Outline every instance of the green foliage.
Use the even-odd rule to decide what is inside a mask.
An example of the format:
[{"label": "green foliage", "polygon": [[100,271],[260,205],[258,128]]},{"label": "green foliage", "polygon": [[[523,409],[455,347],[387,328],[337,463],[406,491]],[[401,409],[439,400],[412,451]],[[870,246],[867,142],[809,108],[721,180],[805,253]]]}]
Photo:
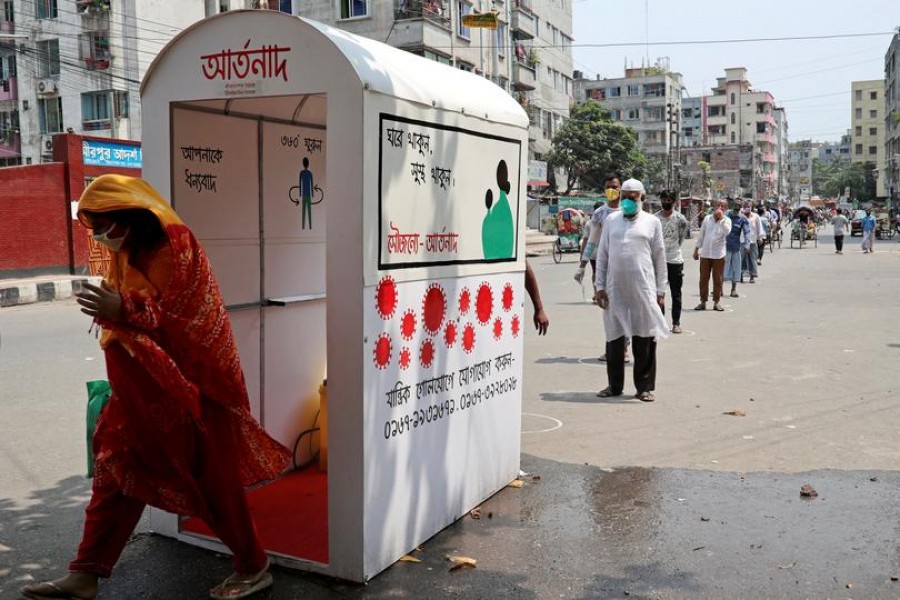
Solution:
[{"label": "green foliage", "polygon": [[618,173],[624,177],[653,172],[653,167],[638,146],[636,133],[611,119],[609,112],[592,100],[573,107],[569,119],[554,136],[552,150],[545,155],[550,169],[562,168],[567,172],[566,187],[562,194],[567,195],[578,183],[582,189],[601,189],[607,174]]},{"label": "green foliage", "polygon": [[813,165],[813,194],[829,198],[840,197],[849,186],[851,198],[861,202],[876,200],[876,177],[874,171],[875,167],[874,163],[850,163],[840,160],[836,160],[829,164],[814,160]]}]

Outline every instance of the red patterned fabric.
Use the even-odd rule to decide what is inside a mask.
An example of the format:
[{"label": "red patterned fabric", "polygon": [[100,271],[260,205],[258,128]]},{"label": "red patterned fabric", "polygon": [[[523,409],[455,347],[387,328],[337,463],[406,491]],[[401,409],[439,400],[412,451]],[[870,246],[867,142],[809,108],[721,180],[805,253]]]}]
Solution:
[{"label": "red patterned fabric", "polygon": [[[129,177],[105,175],[90,184],[78,205],[80,211],[106,211],[138,208],[152,211],[160,220],[169,242],[161,247],[129,257],[126,251],[116,253],[106,280],[122,295],[125,320],[118,322],[98,321],[105,331],[100,344],[107,349],[107,366],[113,396],[95,434],[95,476],[103,482],[114,481],[124,493],[171,512],[202,517],[209,516],[208,500],[196,491],[197,447],[194,437],[198,434],[212,438],[234,462],[244,486],[277,477],[290,462],[290,451],[269,437],[250,413],[248,395],[230,322],[208,259],[192,233],[147,183]],[[226,409],[230,418],[209,423],[203,417],[210,402]],[[145,377],[152,377],[156,386],[137,385]],[[113,352],[116,344],[128,352]]]}]

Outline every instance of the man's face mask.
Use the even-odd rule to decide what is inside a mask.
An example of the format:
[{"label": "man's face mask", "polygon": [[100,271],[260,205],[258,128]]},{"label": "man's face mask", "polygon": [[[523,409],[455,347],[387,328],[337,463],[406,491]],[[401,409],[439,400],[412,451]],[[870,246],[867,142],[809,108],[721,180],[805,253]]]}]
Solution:
[{"label": "man's face mask", "polygon": [[638,202],[630,198],[626,198],[622,200],[621,206],[623,213],[627,216],[631,216],[636,214],[638,209]]},{"label": "man's face mask", "polygon": [[744,215],[750,215],[751,211],[749,208],[744,208],[742,211]]},{"label": "man's face mask", "polygon": [[109,238],[108,235],[116,226],[115,222],[102,233],[98,234],[95,233],[91,235],[93,240],[107,247],[114,252],[118,252],[121,248],[129,232],[130,228],[126,227],[125,230],[121,236],[116,238]]},{"label": "man's face mask", "polygon": [[609,201],[614,201],[619,199],[619,190],[610,187],[605,189],[605,195]]},{"label": "man's face mask", "polygon": [[660,203],[663,209],[668,211],[672,208],[673,204],[672,202],[664,201]]}]

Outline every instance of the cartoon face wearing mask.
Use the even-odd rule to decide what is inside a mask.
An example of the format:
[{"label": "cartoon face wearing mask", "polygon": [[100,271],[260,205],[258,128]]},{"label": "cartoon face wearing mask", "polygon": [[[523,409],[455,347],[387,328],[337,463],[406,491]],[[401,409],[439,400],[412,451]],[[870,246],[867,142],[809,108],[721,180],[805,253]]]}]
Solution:
[{"label": "cartoon face wearing mask", "polygon": [[621,203],[621,208],[626,218],[634,218],[640,210],[640,204],[645,193],[645,189],[641,181],[634,179],[629,179],[622,184],[621,191],[622,200]]}]

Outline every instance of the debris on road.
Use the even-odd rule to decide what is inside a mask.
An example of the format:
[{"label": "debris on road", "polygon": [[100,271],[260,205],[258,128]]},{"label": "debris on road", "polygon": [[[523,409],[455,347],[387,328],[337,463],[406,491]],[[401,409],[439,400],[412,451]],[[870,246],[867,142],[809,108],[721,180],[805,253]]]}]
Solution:
[{"label": "debris on road", "polygon": [[481,512],[480,508],[473,508],[469,513],[469,514],[472,519],[479,520],[481,517]]},{"label": "debris on road", "polygon": [[475,559],[463,556],[457,556],[453,555],[446,558],[454,564],[448,571],[453,572],[465,568],[476,568],[476,561]]},{"label": "debris on road", "polygon": [[423,561],[422,560],[413,556],[409,555],[404,555],[398,560],[402,562],[420,563]]},{"label": "debris on road", "polygon": [[809,484],[804,484],[801,488],[800,493],[801,497],[814,498],[818,496],[818,492]]},{"label": "debris on road", "polygon": [[722,413],[725,415],[743,417],[747,416],[746,415],[745,411],[739,409],[736,409]]},{"label": "debris on road", "polygon": [[519,488],[523,487],[524,483],[521,479],[517,479],[510,482],[507,487],[518,488]]}]

